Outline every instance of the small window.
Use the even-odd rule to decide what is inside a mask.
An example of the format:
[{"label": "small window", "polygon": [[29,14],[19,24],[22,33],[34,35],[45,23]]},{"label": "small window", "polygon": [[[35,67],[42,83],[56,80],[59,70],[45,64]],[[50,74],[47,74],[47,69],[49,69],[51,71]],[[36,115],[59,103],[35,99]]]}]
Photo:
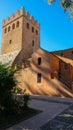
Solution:
[{"label": "small window", "polygon": [[19,27],[19,21],[17,21],[16,26],[17,27]]},{"label": "small window", "polygon": [[34,27],[32,27],[32,32],[34,32]]},{"label": "small window", "polygon": [[34,40],[32,40],[32,46],[34,46]]},{"label": "small window", "polygon": [[8,33],[10,30],[10,25],[8,28]]},{"label": "small window", "polygon": [[41,57],[39,57],[38,60],[38,65],[42,64],[41,63]]},{"label": "small window", "polygon": [[7,31],[7,28],[5,28],[4,33],[8,32]]},{"label": "small window", "polygon": [[54,79],[54,73],[51,73],[51,79]]},{"label": "small window", "polygon": [[37,83],[41,83],[41,73],[38,73],[37,76]]},{"label": "small window", "polygon": [[73,57],[73,50],[71,54]]},{"label": "small window", "polygon": [[15,29],[15,24],[13,22],[12,29]]},{"label": "small window", "polygon": [[62,58],[64,55],[62,52],[61,54]]},{"label": "small window", "polygon": [[65,62],[64,67],[66,71],[67,68],[67,64]]},{"label": "small window", "polygon": [[36,35],[38,35],[38,31],[36,29]]},{"label": "small window", "polygon": [[10,40],[9,43],[10,45],[12,42],[12,40]]},{"label": "small window", "polygon": [[58,77],[61,78],[61,72],[58,72]]},{"label": "small window", "polygon": [[27,28],[28,30],[29,28],[29,23],[26,24]]}]

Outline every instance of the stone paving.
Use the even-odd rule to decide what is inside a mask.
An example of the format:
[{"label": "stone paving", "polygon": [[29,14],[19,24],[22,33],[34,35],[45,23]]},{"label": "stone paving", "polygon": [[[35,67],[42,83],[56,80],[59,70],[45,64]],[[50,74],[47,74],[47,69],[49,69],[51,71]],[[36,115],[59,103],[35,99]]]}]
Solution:
[{"label": "stone paving", "polygon": [[73,106],[72,102],[73,104],[73,99],[66,99],[56,98],[40,97],[32,97],[29,105],[30,107],[35,109],[35,108],[39,110],[43,110],[41,111],[43,112],[27,120],[22,122],[7,129],[8,130],[73,130]]},{"label": "stone paving", "polygon": [[40,126],[40,130],[73,130],[73,105],[71,106],[67,109],[61,113],[52,120],[51,120],[47,123],[41,127]]}]

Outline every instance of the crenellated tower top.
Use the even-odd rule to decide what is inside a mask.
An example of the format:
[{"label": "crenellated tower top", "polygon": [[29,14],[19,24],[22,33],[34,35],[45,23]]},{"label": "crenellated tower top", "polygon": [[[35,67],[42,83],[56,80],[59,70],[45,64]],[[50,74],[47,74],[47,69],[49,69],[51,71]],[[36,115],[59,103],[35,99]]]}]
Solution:
[{"label": "crenellated tower top", "polygon": [[2,26],[2,54],[8,53],[19,50],[23,50],[22,51],[20,58],[22,60],[28,57],[30,57],[33,52],[37,50],[40,46],[40,24],[35,20],[33,16],[30,16],[29,12],[28,11],[27,13],[23,7],[19,10],[15,12],[17,13],[13,14],[5,20],[3,21]]},{"label": "crenellated tower top", "polygon": [[40,27],[40,25],[36,20],[35,21],[33,16],[30,16],[29,12],[26,12],[23,6],[21,9],[22,10],[17,10],[16,13],[11,15],[10,17],[6,18],[6,20],[3,20],[2,25],[2,27],[4,27],[10,23],[11,23],[15,20],[23,16],[27,18],[31,23],[35,24],[35,26]]}]

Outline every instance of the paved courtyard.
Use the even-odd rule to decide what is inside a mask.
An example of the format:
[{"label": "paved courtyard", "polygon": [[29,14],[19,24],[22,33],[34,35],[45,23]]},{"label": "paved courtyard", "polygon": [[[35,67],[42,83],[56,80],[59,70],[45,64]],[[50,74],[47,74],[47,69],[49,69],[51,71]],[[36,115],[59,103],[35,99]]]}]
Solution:
[{"label": "paved courtyard", "polygon": [[52,99],[52,97],[40,96],[32,96],[30,102],[29,101],[29,106],[32,108],[37,109],[42,111],[41,113],[27,120],[13,126],[7,129],[8,130],[73,130],[73,99],[67,98],[64,99],[60,98],[53,97]]},{"label": "paved courtyard", "polygon": [[73,105],[69,107],[69,108],[58,115],[52,120],[43,125],[39,130],[73,130]]}]

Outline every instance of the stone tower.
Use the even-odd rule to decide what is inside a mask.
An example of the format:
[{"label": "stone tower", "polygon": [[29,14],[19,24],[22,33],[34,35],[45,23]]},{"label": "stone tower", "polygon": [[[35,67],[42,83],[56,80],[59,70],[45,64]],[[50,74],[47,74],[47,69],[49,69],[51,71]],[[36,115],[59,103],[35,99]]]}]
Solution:
[{"label": "stone tower", "polygon": [[2,26],[2,54],[3,54],[19,50],[21,51],[21,55],[25,55],[23,57],[25,56],[25,58],[31,57],[29,56],[40,47],[40,26],[38,22],[34,20],[35,19],[31,16],[30,15],[27,11],[26,13],[23,7],[20,11],[18,11],[10,17],[3,21]]}]

